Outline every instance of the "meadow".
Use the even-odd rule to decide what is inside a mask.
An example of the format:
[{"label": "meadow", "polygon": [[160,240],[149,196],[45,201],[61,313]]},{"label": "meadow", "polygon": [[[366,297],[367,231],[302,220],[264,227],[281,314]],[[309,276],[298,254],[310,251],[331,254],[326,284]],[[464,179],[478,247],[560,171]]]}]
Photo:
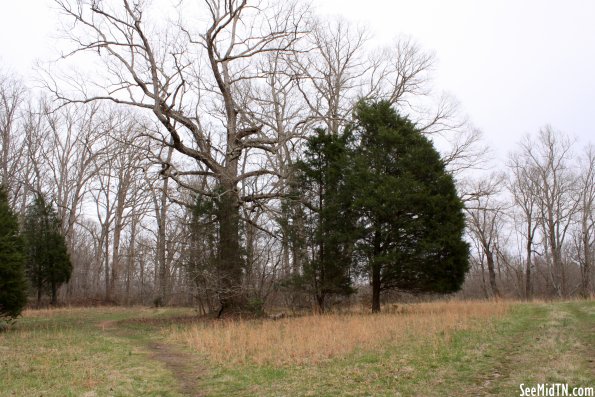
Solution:
[{"label": "meadow", "polygon": [[564,383],[570,386],[595,386],[595,301],[576,301],[562,302],[455,301],[386,306],[383,313],[371,314],[364,311],[290,317],[274,321],[269,319],[238,319],[216,320],[199,317],[191,308],[65,308],[49,310],[28,310],[11,329],[0,334],[0,396],[383,396],[520,396],[519,385],[531,386],[541,383]]}]

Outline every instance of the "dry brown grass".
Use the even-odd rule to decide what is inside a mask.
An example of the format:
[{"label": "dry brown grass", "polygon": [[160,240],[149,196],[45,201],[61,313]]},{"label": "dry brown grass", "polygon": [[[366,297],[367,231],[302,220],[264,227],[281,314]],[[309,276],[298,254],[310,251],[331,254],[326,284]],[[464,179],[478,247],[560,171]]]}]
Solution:
[{"label": "dry brown grass", "polygon": [[170,336],[174,341],[184,343],[210,360],[223,365],[243,364],[300,365],[314,364],[331,358],[345,355],[358,350],[374,350],[386,345],[415,340],[431,341],[447,338],[455,330],[483,326],[492,319],[504,315],[511,306],[510,302],[462,301],[451,301],[395,306],[388,307],[382,314],[332,314],[287,318],[278,321],[262,320],[230,320],[199,324],[180,330],[171,330]]}]

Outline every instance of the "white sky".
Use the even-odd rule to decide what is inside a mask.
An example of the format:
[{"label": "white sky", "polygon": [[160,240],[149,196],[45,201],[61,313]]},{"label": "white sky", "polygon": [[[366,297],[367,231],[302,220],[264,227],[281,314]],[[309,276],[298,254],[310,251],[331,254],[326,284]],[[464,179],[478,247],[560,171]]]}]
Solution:
[{"label": "white sky", "polygon": [[[592,119],[595,114],[595,1],[589,0],[379,0],[312,0],[313,5],[323,14],[343,15],[347,19],[368,25],[379,43],[388,44],[396,35],[405,34],[415,38],[424,49],[434,51],[437,57],[435,86],[455,96],[474,124],[483,131],[487,143],[492,146],[498,158],[503,159],[506,154],[523,135],[548,124],[577,138],[580,144],[595,140],[595,127]],[[0,0],[0,68],[16,71],[27,79],[33,76],[32,67],[36,58],[47,59],[52,57],[52,36],[56,31],[56,17],[49,7],[51,0]]]}]

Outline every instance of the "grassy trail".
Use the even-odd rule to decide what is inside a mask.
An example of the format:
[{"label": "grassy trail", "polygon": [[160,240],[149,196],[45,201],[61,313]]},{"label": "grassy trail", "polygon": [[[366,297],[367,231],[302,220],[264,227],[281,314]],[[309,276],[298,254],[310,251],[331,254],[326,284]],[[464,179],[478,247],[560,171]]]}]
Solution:
[{"label": "grassy trail", "polygon": [[539,383],[567,383],[571,386],[595,386],[595,302],[576,302],[516,304],[501,318],[479,322],[474,326],[450,330],[435,329],[422,338],[418,332],[411,332],[394,342],[377,347],[363,348],[315,363],[232,363],[214,362],[171,336],[193,326],[186,321],[193,312],[187,309],[77,309],[29,312],[13,330],[0,334],[0,396],[170,396],[450,396],[519,396],[519,385],[533,386]]},{"label": "grassy trail", "polygon": [[[460,390],[464,392],[460,395],[497,396],[510,396],[521,395],[519,385],[534,386],[538,383],[567,383],[570,387],[579,386],[595,386],[595,369],[593,365],[594,351],[595,305],[591,302],[571,302],[551,304],[528,304],[518,305],[510,316],[498,324],[490,339],[481,341],[473,336],[463,343],[464,347],[459,360],[453,362],[452,370],[446,375],[456,379],[455,386],[448,391]],[[465,367],[472,369],[463,376]]]},{"label": "grassy trail", "polygon": [[157,310],[139,309],[98,308],[94,309],[60,309],[48,311],[31,311],[18,321],[14,329],[0,334],[0,396],[81,396],[88,397],[111,396],[128,396],[181,397],[184,390],[167,364],[156,359],[150,344],[163,339],[162,335],[153,328],[132,323],[128,325],[126,321],[136,317],[161,318],[189,314],[190,310],[161,309]]}]

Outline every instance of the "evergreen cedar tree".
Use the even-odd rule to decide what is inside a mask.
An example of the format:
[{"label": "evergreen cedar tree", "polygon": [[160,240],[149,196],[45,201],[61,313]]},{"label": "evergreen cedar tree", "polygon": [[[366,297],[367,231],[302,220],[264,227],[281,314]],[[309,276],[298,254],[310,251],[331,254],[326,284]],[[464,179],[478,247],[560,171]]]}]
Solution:
[{"label": "evergreen cedar tree", "polygon": [[354,292],[352,285],[351,271],[353,244],[355,238],[351,208],[351,197],[343,186],[345,182],[345,174],[349,161],[345,137],[326,133],[324,129],[317,129],[314,135],[308,140],[303,161],[297,162],[299,195],[309,211],[304,214],[304,225],[309,246],[313,248],[312,259],[303,264],[303,274],[295,279],[300,287],[315,296],[319,310],[324,311],[328,295],[348,295]]},{"label": "evergreen cedar tree", "polygon": [[36,291],[38,306],[43,293],[49,292],[51,299],[51,304],[57,304],[57,290],[61,285],[69,280],[72,270],[72,265],[67,250],[65,239],[61,232],[60,223],[54,210],[51,205],[46,203],[43,197],[38,194],[34,202],[27,210],[24,227],[24,234],[26,245],[26,269],[32,288]]},{"label": "evergreen cedar tree", "polygon": [[372,311],[380,311],[380,291],[394,289],[416,292],[450,293],[460,289],[469,266],[468,262],[469,246],[463,239],[465,224],[462,202],[458,196],[452,176],[446,171],[443,161],[431,142],[405,117],[399,116],[386,101],[370,104],[361,101],[356,108],[354,124],[346,132],[354,142],[353,168],[347,184],[353,192],[353,206],[357,214],[360,233],[357,249],[365,260],[365,267],[371,277],[373,294]]},{"label": "evergreen cedar tree", "polygon": [[319,129],[308,141],[304,159],[298,166],[302,187],[300,199],[314,215],[309,222],[313,238],[309,245],[313,248],[313,259],[304,266],[302,280],[316,296],[322,308],[324,297],[329,294],[347,294],[353,291],[351,283],[354,273],[367,273],[372,285],[372,311],[380,311],[380,292],[392,289],[414,292],[450,293],[459,290],[468,269],[468,244],[463,241],[464,223],[463,205],[457,194],[454,182],[433,145],[408,119],[397,114],[387,102],[368,103],[361,101],[356,108],[354,122],[339,136]]},{"label": "evergreen cedar tree", "polygon": [[24,255],[22,238],[19,235],[19,228],[17,218],[14,213],[10,209],[6,192],[4,188],[0,186],[0,319],[6,319],[11,320],[19,316],[27,301],[27,287],[24,268]]}]

